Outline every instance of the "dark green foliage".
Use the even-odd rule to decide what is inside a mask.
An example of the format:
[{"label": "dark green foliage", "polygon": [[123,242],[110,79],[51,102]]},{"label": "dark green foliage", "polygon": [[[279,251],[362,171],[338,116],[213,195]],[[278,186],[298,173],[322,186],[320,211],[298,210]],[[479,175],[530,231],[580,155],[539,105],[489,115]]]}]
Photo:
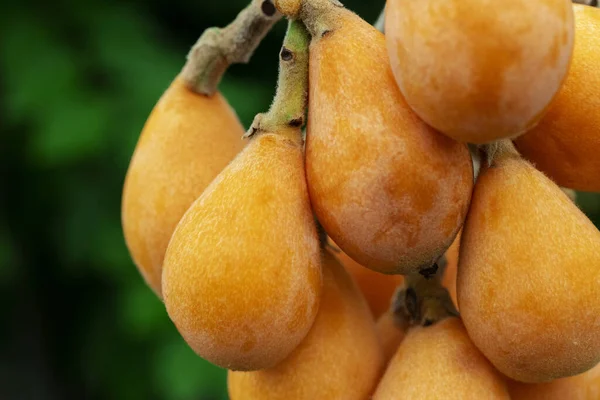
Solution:
[{"label": "dark green foliage", "polygon": [[[120,196],[126,169],[142,126],[155,102],[182,66],[188,49],[207,26],[227,24],[245,4],[246,0],[207,1],[165,0],[116,2],[96,0],[73,2],[62,0],[50,2],[6,0],[0,12],[0,213],[0,399],[152,399],[181,400],[226,398],[225,372],[200,359],[187,347],[170,322],[162,305],[144,284],[126,251],[120,224]],[[274,92],[279,50],[286,24],[280,23],[260,48],[249,66],[234,66],[220,87],[247,127],[257,112],[266,111]],[[356,0],[344,2],[369,20],[375,19],[383,2],[372,3]],[[599,197],[590,195],[582,203],[600,221]]]}]

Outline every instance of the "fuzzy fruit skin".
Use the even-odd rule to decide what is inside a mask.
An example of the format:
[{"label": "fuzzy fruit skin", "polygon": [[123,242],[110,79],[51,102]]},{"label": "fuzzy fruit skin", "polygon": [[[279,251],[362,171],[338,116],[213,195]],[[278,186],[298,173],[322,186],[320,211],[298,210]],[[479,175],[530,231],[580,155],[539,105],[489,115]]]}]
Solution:
[{"label": "fuzzy fruit skin", "polygon": [[547,383],[533,384],[527,384],[509,380],[507,384],[511,395],[511,400],[596,400],[600,399],[600,363],[597,366],[585,373],[571,377],[556,380]]},{"label": "fuzzy fruit skin", "polygon": [[503,378],[480,352],[470,340],[462,323],[459,318],[448,318],[430,327],[417,327],[410,329],[390,363],[375,393],[373,400],[395,400],[399,399],[424,400],[501,399],[510,400]]},{"label": "fuzzy fruit skin", "polygon": [[172,83],[153,109],[143,129],[131,161],[124,185],[122,201],[122,221],[126,242],[134,262],[150,287],[161,297],[161,273],[167,245],[177,224],[185,212],[223,168],[240,152],[244,145],[242,138],[244,130],[235,113],[224,98],[218,93],[210,97],[203,96],[188,90],[179,76]]},{"label": "fuzzy fruit skin", "polygon": [[323,251],[323,289],[319,312],[316,320],[308,336],[288,358],[274,368],[251,372],[228,372],[228,387],[231,400],[312,400],[316,399],[331,400],[363,400],[369,397],[383,371],[383,352],[376,333],[374,322],[364,299],[351,278],[337,259],[327,251]]},{"label": "fuzzy fruit skin", "polygon": [[401,285],[403,281],[403,276],[399,275],[389,275],[378,273],[359,264],[342,251],[340,251],[338,257],[357,285],[365,298],[368,304],[374,318],[376,319],[383,314],[389,309],[393,295],[397,287]]},{"label": "fuzzy fruit skin", "polygon": [[450,0],[446,1],[428,0],[388,0],[386,10],[386,36],[392,67],[399,86],[407,101],[419,116],[430,125],[456,140],[479,144],[522,134],[537,123],[558,91],[567,73],[573,48],[574,26],[571,0],[502,0]]},{"label": "fuzzy fruit skin", "polygon": [[390,309],[380,316],[380,317],[377,321],[376,327],[379,339],[383,348],[385,359],[385,364],[387,365],[391,359],[392,359],[403,340],[406,334],[406,327],[400,326],[396,323],[395,318]]},{"label": "fuzzy fruit skin", "polygon": [[445,256],[447,264],[446,263],[446,268],[442,283],[443,285],[448,291],[453,301],[454,305],[458,308],[458,305],[456,289],[458,262],[461,233],[459,233],[455,240],[448,250],[446,251]]},{"label": "fuzzy fruit skin", "polygon": [[430,266],[451,244],[463,223],[472,190],[473,176],[470,154],[466,146],[449,139],[428,127],[408,107],[395,83],[388,59],[383,34],[349,11],[339,10],[338,28],[311,43],[309,111],[306,151],[307,176],[313,209],[329,235],[341,249],[360,264],[379,272],[390,274],[404,274]]},{"label": "fuzzy fruit skin", "polygon": [[588,370],[600,361],[600,254],[600,233],[589,220],[557,186],[529,163],[516,155],[505,155],[480,174],[462,235],[458,270],[457,291],[461,314],[470,336],[475,344],[500,371],[512,379],[525,382],[542,382],[578,374]]},{"label": "fuzzy fruit skin", "polygon": [[185,214],[174,233],[166,253],[162,280],[165,305],[169,315],[186,341],[200,356],[217,365],[234,370],[253,370],[272,367],[288,356],[306,336],[317,314],[322,282],[318,239],[306,187],[301,140],[291,139],[282,134],[263,133],[252,138],[249,144],[213,182]]},{"label": "fuzzy fruit skin", "polygon": [[519,151],[559,185],[583,191],[600,192],[600,67],[600,12],[598,8],[574,4],[575,24],[575,45],[572,63],[565,83],[550,107],[548,112],[536,127],[516,140],[515,144]]}]

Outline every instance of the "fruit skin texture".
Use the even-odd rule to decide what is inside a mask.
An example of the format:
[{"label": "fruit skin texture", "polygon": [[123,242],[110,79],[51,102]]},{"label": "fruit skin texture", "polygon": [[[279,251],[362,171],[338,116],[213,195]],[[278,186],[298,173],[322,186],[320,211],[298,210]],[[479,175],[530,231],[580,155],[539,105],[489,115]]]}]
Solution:
[{"label": "fruit skin texture", "polygon": [[533,384],[527,384],[509,380],[507,384],[511,395],[511,400],[596,400],[600,399],[600,363],[597,366],[585,373],[571,377],[556,380],[547,383]]},{"label": "fruit skin texture", "polygon": [[529,163],[516,155],[507,155],[495,160],[492,167],[483,169],[479,177],[461,240],[457,287],[461,315],[471,338],[486,357],[503,373],[513,379],[525,382],[541,382],[579,374],[591,368],[600,361],[600,258],[600,233],[589,220],[557,186]]},{"label": "fruit skin texture", "polygon": [[402,275],[387,275],[376,272],[359,264],[343,252],[339,251],[338,257],[361,291],[367,302],[374,318],[376,319],[389,309],[392,297],[396,289],[403,281]]},{"label": "fruit skin texture", "polygon": [[217,365],[234,370],[253,370],[272,367],[288,356],[306,336],[316,317],[321,289],[321,276],[318,238],[306,188],[301,141],[281,134],[262,133],[252,138],[245,149],[215,180],[185,214],[174,233],[166,254],[162,280],[165,305],[169,315],[186,341],[200,356]]},{"label": "fruit skin texture", "polygon": [[443,285],[448,291],[453,301],[454,305],[458,307],[458,304],[456,290],[456,285],[458,264],[458,260],[460,243],[461,233],[459,233],[455,240],[445,254],[446,262],[446,268],[443,279]]},{"label": "fruit skin texture", "polygon": [[368,398],[373,391],[383,369],[383,353],[376,334],[374,322],[364,299],[348,274],[337,259],[327,251],[323,252],[323,292],[318,316],[309,334],[291,356],[272,369],[250,372],[228,372],[228,387],[231,400],[304,400],[322,399],[327,400],[362,400]]},{"label": "fruit skin texture", "polygon": [[395,83],[389,64],[383,34],[349,11],[340,8],[337,27],[323,37],[313,38],[311,45],[309,111],[306,150],[307,177],[313,209],[329,235],[341,249],[360,264],[379,272],[390,274],[403,274],[431,266],[451,244],[463,223],[467,210],[473,183],[472,163],[467,147],[449,139],[428,127],[409,109]]},{"label": "fruit skin texture", "polygon": [[396,319],[391,310],[388,310],[377,320],[376,327],[379,339],[383,349],[385,358],[385,365],[392,359],[403,340],[406,334],[407,322],[401,326],[397,323]]},{"label": "fruit skin texture", "polygon": [[182,79],[177,77],[155,106],[144,127],[132,158],[125,181],[122,202],[122,223],[128,248],[137,267],[150,287],[161,297],[161,274],[164,257],[168,243],[177,224],[185,212],[223,168],[240,152],[244,145],[242,138],[244,130],[235,113],[219,92],[210,97],[199,95],[186,88]]},{"label": "fruit skin texture", "polygon": [[574,27],[572,7],[570,0],[502,0],[451,0],[447,1],[427,0],[387,0],[385,25],[389,55],[397,82],[408,103],[425,122],[456,140],[480,144],[521,134],[536,124],[559,89],[567,73],[573,48]]},{"label": "fruit skin texture", "polygon": [[575,45],[573,59],[566,81],[556,98],[552,103],[548,112],[536,127],[515,141],[517,149],[538,168],[560,185],[584,191],[600,192],[600,67],[600,13],[600,9],[592,7],[573,4],[575,18]]},{"label": "fruit skin texture", "polygon": [[391,361],[374,395],[373,400],[420,399],[427,400],[438,399],[442,400],[463,399],[510,399],[503,378],[485,358],[470,340],[459,318],[448,318],[430,327],[416,327],[410,330]]}]

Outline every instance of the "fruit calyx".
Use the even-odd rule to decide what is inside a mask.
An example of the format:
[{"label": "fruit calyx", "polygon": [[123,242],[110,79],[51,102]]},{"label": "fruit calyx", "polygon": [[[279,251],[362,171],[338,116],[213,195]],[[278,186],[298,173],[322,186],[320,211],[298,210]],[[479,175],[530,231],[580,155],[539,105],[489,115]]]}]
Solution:
[{"label": "fruit calyx", "polygon": [[292,19],[298,19],[302,20],[313,38],[320,38],[331,32],[337,28],[339,19],[340,12],[344,11],[348,12],[340,1],[336,0],[274,0],[276,8],[284,15]]},{"label": "fruit calyx", "polygon": [[308,97],[308,65],[310,37],[303,23],[297,20],[290,20],[280,56],[278,84],[276,94],[272,104],[268,112],[259,114],[255,118],[251,126],[243,137],[250,137],[264,132],[283,134],[296,142],[301,143],[301,129],[304,124]]},{"label": "fruit calyx", "polygon": [[442,279],[445,268],[440,267],[433,276],[426,277],[417,272],[405,276],[404,284],[399,287],[394,296],[392,305],[392,309],[396,324],[403,327],[406,324],[426,326],[431,326],[449,317],[455,317],[459,315],[453,303],[448,291],[442,284]]},{"label": "fruit calyx", "polygon": [[224,28],[209,28],[204,32],[188,54],[186,63],[182,71],[181,76],[189,89],[200,94],[211,96],[217,91],[217,87],[222,77],[229,66],[236,63],[247,63],[254,52],[264,37],[272,27],[281,17],[271,0],[252,0],[250,4],[238,14],[234,21]]},{"label": "fruit calyx", "polygon": [[507,158],[521,158],[520,154],[516,149],[513,143],[510,139],[504,139],[486,145],[482,145],[480,149],[485,155],[486,163],[487,167],[493,168],[496,160],[499,160]]}]

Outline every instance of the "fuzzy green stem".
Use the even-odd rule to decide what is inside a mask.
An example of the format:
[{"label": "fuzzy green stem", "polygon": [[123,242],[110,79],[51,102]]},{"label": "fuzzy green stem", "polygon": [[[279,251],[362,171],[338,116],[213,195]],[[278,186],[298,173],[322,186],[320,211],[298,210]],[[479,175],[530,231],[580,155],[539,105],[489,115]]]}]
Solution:
[{"label": "fuzzy green stem", "polygon": [[297,20],[290,20],[288,30],[280,54],[278,85],[274,100],[268,112],[257,115],[251,127],[244,136],[248,137],[260,132],[276,132],[285,128],[292,128],[299,133],[305,121],[308,95],[308,70],[310,37],[303,23]]},{"label": "fuzzy green stem", "polygon": [[210,28],[206,30],[188,54],[187,61],[182,71],[181,75],[186,85],[195,92],[209,96],[215,93],[224,73],[231,64],[238,63],[247,63],[264,37],[272,27],[281,17],[271,0],[252,0],[250,4],[238,14],[234,21],[224,28]]}]

